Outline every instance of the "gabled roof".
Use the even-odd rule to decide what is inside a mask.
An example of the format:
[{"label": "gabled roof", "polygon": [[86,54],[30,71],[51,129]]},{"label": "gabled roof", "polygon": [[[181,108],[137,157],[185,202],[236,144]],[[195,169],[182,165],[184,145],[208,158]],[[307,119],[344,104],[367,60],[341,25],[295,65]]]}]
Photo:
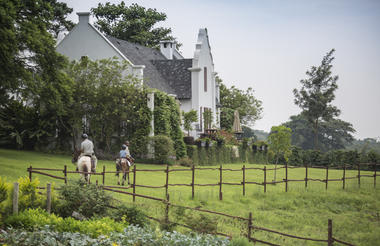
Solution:
[{"label": "gabled roof", "polygon": [[175,94],[175,91],[170,87],[166,81],[156,69],[150,61],[156,59],[165,59],[165,57],[157,50],[123,40],[121,40],[111,36],[107,36],[107,39],[129,59],[133,64],[138,65],[145,65],[144,73],[143,74],[144,84],[145,84],[152,88],[155,88],[170,94]]},{"label": "gabled roof", "polygon": [[126,57],[135,65],[145,65],[145,67],[143,75],[144,83],[150,87],[163,91],[169,94],[175,94],[180,99],[187,99],[191,98],[191,73],[187,68],[192,67],[192,59],[187,59],[169,60],[158,50],[133,43],[110,36],[106,36],[109,41]]},{"label": "gabled roof", "polygon": [[174,89],[178,98],[183,99],[190,99],[192,95],[191,92],[191,72],[187,69],[192,67],[192,59],[177,59],[175,60],[152,60],[153,64],[169,84],[170,87]]}]

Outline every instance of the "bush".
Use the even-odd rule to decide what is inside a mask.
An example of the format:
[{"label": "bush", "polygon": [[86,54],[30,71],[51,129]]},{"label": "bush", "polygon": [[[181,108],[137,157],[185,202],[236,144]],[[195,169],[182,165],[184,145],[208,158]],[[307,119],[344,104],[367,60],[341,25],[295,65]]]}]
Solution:
[{"label": "bush", "polygon": [[113,232],[123,232],[124,227],[128,225],[125,221],[118,222],[108,217],[96,219],[87,220],[83,221],[76,220],[72,217],[64,218],[58,216],[54,214],[49,214],[45,211],[41,209],[29,209],[22,212],[17,215],[12,215],[5,219],[4,223],[6,227],[21,228],[30,231],[36,229],[42,229],[47,225],[54,230],[60,232],[75,232],[84,233],[93,237],[97,237],[101,235],[109,235]]},{"label": "bush", "polygon": [[168,163],[170,157],[174,155],[175,155],[174,149],[173,146],[173,142],[169,137],[162,135],[158,135],[153,137],[152,137],[154,145],[154,147],[155,153],[154,151],[155,156],[154,158],[156,162],[161,164]]},{"label": "bush", "polygon": [[183,157],[185,158],[181,158],[180,161],[179,159],[177,163],[182,166],[190,167],[193,166],[193,160],[188,157]]},{"label": "bush", "polygon": [[105,191],[93,184],[86,184],[84,180],[80,180],[61,187],[60,194],[63,199],[59,204],[55,212],[64,217],[71,216],[74,211],[79,213],[84,216],[88,218],[96,215],[100,216],[104,216],[107,212],[107,208],[111,205],[111,196],[105,193]]},{"label": "bush", "polygon": [[118,209],[112,213],[112,218],[116,219],[114,220],[117,221],[121,221],[129,223],[127,224],[136,225],[142,227],[144,227],[149,224],[149,222],[146,217],[144,213],[135,206],[131,207],[128,207],[124,205],[120,206]]},{"label": "bush", "polygon": [[7,182],[6,184],[6,180],[0,177],[0,203],[1,203],[7,199],[8,195],[8,191],[10,187],[10,186]]},{"label": "bush", "polygon": [[210,235],[200,235],[193,233],[186,235],[176,232],[168,232],[154,231],[148,228],[141,228],[134,226],[127,226],[122,233],[118,232],[112,233],[108,236],[99,236],[96,238],[92,238],[84,234],[64,232],[56,232],[47,226],[41,230],[37,230],[32,232],[24,232],[26,231],[11,228],[0,233],[0,241],[7,244],[25,246],[23,245],[33,246],[46,245],[44,246],[67,245],[75,246],[84,245],[96,245],[100,246],[119,245],[131,246],[140,245],[148,246],[161,245],[202,246],[210,245],[221,246],[229,245],[229,241],[228,239]]}]

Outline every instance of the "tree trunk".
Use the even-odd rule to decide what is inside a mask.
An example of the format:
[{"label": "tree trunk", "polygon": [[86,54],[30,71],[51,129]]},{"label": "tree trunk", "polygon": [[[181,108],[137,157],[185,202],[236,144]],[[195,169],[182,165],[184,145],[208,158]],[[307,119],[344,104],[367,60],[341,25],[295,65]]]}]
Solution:
[{"label": "tree trunk", "polygon": [[314,149],[317,150],[318,150],[318,118],[315,122],[314,131]]},{"label": "tree trunk", "polygon": [[274,181],[276,181],[276,174],[278,161],[279,157],[278,152],[276,155],[276,160],[274,174]]}]

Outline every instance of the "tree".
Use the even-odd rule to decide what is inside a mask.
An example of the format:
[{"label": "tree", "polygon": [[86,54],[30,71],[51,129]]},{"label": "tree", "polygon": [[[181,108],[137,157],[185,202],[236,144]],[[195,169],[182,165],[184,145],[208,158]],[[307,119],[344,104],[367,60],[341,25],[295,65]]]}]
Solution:
[{"label": "tree", "polygon": [[303,114],[312,125],[314,136],[314,148],[318,150],[318,133],[320,121],[323,120],[327,121],[340,114],[340,110],[330,103],[335,99],[334,91],[338,88],[337,84],[338,76],[332,76],[332,65],[334,49],[331,49],[322,60],[321,65],[317,67],[312,66],[310,70],[305,73],[309,77],[300,81],[302,86],[300,90],[294,89],[293,92],[295,96],[295,104],[301,108]]},{"label": "tree", "polygon": [[279,158],[282,153],[286,161],[291,154],[291,136],[292,132],[291,129],[281,125],[282,126],[273,126],[270,133],[268,137],[269,149],[273,151],[275,154],[276,162],[275,164],[274,181],[276,181],[276,170]]},{"label": "tree", "polygon": [[154,29],[154,27],[158,22],[165,21],[167,17],[165,13],[159,12],[155,9],[147,9],[134,3],[129,6],[125,5],[123,0],[119,5],[109,3],[103,4],[99,3],[97,8],[91,8],[92,12],[98,20],[95,22],[95,26],[103,33],[124,40],[143,45],[148,47],[157,48],[159,47],[159,42],[163,40],[169,40],[174,41],[177,39],[170,35],[172,31],[171,28],[158,27]]},{"label": "tree", "polygon": [[[0,127],[3,134],[13,134],[19,146],[25,145],[25,140],[30,139],[32,144],[41,143],[42,139],[55,135],[57,126],[62,122],[62,118],[67,113],[65,105],[71,100],[70,79],[61,71],[67,64],[65,59],[55,51],[55,41],[52,35],[53,29],[64,24],[66,14],[72,10],[68,8],[56,12],[56,8],[63,8],[67,4],[61,4],[54,0],[44,1],[6,0],[1,2],[0,7],[0,58],[0,114],[3,115],[7,112],[16,117],[10,118],[5,118],[5,124]],[[27,130],[23,128],[29,124],[21,119],[26,115],[31,117],[24,117],[29,121],[34,118],[33,126],[36,130]],[[11,124],[11,128],[3,127]]]},{"label": "tree", "polygon": [[[323,151],[327,151],[333,149],[343,149],[347,145],[351,143],[354,139],[352,134],[355,130],[352,125],[352,124],[339,119],[331,119],[328,121],[321,121],[319,124],[318,138],[319,140],[319,149]],[[292,129],[292,144],[306,150],[307,149],[313,149],[314,145],[313,142],[314,138],[314,134],[313,130],[312,125],[302,113],[302,114],[291,116],[289,121],[283,124]]]},{"label": "tree", "polygon": [[192,131],[192,126],[191,124],[198,121],[197,111],[193,109],[188,112],[182,112],[183,118],[183,126],[186,131],[188,131],[188,137],[190,134],[191,129]]},{"label": "tree", "polygon": [[256,120],[260,119],[263,110],[262,106],[262,102],[256,98],[253,94],[254,90],[250,87],[245,91],[232,86],[229,88],[224,85],[221,79],[217,75],[216,80],[219,84],[220,92],[220,102],[222,106],[221,113],[221,128],[227,129],[231,129],[233,123],[234,115],[234,111],[237,110],[239,111],[239,116],[242,124],[250,125],[254,124]]}]

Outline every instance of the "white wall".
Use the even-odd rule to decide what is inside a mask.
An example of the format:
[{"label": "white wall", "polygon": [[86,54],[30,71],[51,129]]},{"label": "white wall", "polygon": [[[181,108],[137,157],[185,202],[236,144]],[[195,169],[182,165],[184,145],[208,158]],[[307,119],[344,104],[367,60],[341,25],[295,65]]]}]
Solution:
[{"label": "white wall", "polygon": [[[194,54],[192,72],[192,108],[198,111],[198,116],[201,106],[203,110],[206,107],[211,109],[213,113],[213,125],[216,125],[218,115],[217,113],[215,97],[217,96],[215,81],[214,65],[208,38],[207,29],[200,29],[198,34],[198,38]],[[207,91],[204,90],[204,68],[207,67]],[[202,131],[204,130],[202,127]]]}]

